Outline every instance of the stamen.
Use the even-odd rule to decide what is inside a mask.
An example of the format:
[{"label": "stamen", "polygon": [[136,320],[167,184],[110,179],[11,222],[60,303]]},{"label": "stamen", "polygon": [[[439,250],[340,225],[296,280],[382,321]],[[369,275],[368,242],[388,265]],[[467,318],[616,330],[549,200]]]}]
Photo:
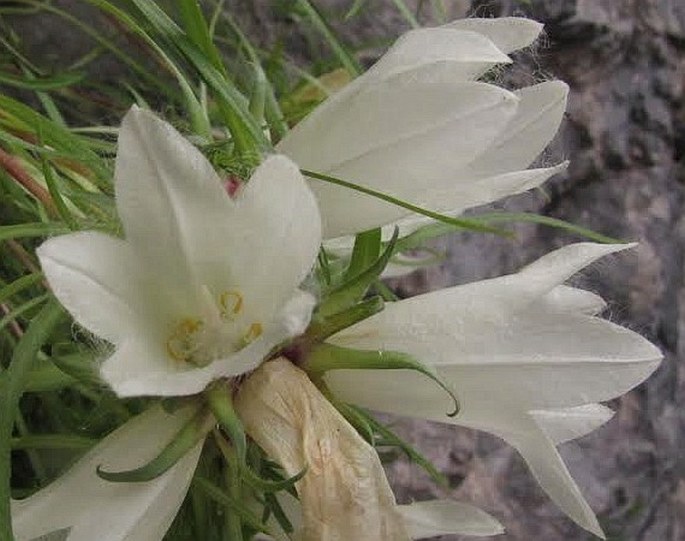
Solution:
[{"label": "stamen", "polygon": [[236,290],[228,290],[222,292],[219,297],[219,304],[221,317],[225,319],[231,319],[242,311],[243,303],[243,296]]},{"label": "stamen", "polygon": [[261,323],[257,322],[251,324],[247,332],[243,336],[241,341],[243,348],[261,336],[263,329]]},{"label": "stamen", "polygon": [[199,349],[200,345],[199,334],[202,330],[204,326],[204,322],[200,319],[194,318],[187,318],[180,321],[173,330],[166,343],[166,349],[171,358],[177,361],[190,361],[194,353]]}]

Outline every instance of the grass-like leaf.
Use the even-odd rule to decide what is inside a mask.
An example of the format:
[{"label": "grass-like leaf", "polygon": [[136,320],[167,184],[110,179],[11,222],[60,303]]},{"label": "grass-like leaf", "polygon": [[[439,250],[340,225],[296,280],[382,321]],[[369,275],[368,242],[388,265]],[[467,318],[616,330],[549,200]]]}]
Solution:
[{"label": "grass-like leaf", "polygon": [[0,440],[0,541],[13,541],[10,510],[10,477],[11,473],[10,458],[11,438],[12,430],[18,409],[19,400],[24,391],[25,385],[35,360],[38,352],[49,339],[54,328],[59,322],[65,313],[56,301],[51,300],[32,321],[26,332],[22,337],[14,351],[10,365],[0,378]]}]

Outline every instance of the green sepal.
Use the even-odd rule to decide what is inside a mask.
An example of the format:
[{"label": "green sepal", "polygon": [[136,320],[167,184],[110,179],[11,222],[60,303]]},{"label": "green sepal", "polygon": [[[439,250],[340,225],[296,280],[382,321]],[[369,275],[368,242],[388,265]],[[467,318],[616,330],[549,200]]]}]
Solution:
[{"label": "green sepal", "polygon": [[457,415],[460,409],[458,399],[452,390],[432,371],[409,354],[401,352],[378,350],[361,350],[346,348],[324,343],[319,345],[310,352],[304,368],[313,380],[320,379],[328,370],[347,369],[388,369],[392,370],[401,369],[414,370],[428,377],[446,391],[455,404],[455,409],[446,415],[453,417]]},{"label": "green sepal", "polygon": [[215,430],[214,436],[214,440],[217,444],[222,454],[227,461],[233,465],[235,470],[239,473],[241,478],[248,484],[260,492],[276,492],[284,490],[290,490],[306,473],[309,467],[306,467],[295,475],[286,479],[271,480],[265,479],[260,476],[249,466],[246,459],[247,455],[246,448],[242,455],[236,455],[235,451],[229,447],[227,442],[222,434]]},{"label": "green sepal", "polygon": [[192,484],[197,487],[213,500],[219,504],[233,510],[243,523],[257,531],[273,536],[273,532],[254,514],[252,510],[247,507],[244,502],[228,494],[205,478],[197,475],[192,479]]},{"label": "green sepal", "polygon": [[100,465],[96,469],[97,475],[104,480],[112,482],[148,482],[162,475],[172,467],[190,451],[196,445],[205,438],[213,419],[204,408],[198,407],[198,411],[193,416],[159,454],[147,464],[132,470],[117,472],[109,472],[102,470]]},{"label": "green sepal", "polygon": [[330,401],[336,408],[355,429],[370,445],[375,446],[376,442],[373,429],[365,417],[366,416],[361,415],[357,409],[350,406],[349,404],[335,400]]},{"label": "green sepal", "polygon": [[316,313],[315,317],[325,318],[338,313],[350,307],[363,297],[365,293],[371,284],[378,279],[388,263],[394,252],[394,248],[399,234],[398,228],[395,229],[392,239],[388,242],[383,252],[369,267],[348,279],[343,283],[329,291],[325,293],[322,301]]},{"label": "green sepal", "polygon": [[300,480],[304,477],[308,470],[308,466],[305,466],[300,472],[289,478],[281,480],[268,480],[261,477],[248,466],[246,464],[241,470],[241,474],[245,482],[260,492],[271,493],[289,489],[295,485]]},{"label": "green sepal", "polygon": [[349,264],[345,272],[344,278],[347,280],[352,279],[362,272],[376,261],[381,253],[382,243],[382,232],[380,228],[365,231],[356,235],[353,249]]},{"label": "green sepal", "polygon": [[241,465],[245,463],[247,445],[245,432],[242,423],[235,410],[233,404],[231,390],[224,382],[217,382],[209,387],[204,393],[209,407],[219,423],[227,433],[235,450],[238,460]]},{"label": "green sepal", "polygon": [[318,313],[314,315],[313,321],[305,333],[304,338],[307,342],[313,343],[317,343],[338,332],[383,310],[384,304],[382,297],[378,296],[374,296],[345,310],[335,314],[325,319],[318,317]]},{"label": "green sepal", "polygon": [[262,522],[265,524],[269,517],[269,513],[273,514],[274,518],[278,523],[282,530],[288,534],[290,534],[294,531],[294,527],[274,494],[270,493],[264,493],[264,512],[262,516]]}]

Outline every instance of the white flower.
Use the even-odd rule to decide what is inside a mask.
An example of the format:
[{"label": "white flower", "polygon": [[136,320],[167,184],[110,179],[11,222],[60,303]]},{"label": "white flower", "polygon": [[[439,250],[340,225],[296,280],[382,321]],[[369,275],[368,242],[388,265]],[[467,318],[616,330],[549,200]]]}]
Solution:
[{"label": "white flower", "polygon": [[333,393],[342,400],[376,410],[467,426],[493,433],[517,448],[546,492],[578,524],[600,536],[601,528],[558,454],[555,445],[588,433],[610,419],[612,411],[596,403],[622,395],[645,379],[656,369],[662,356],[658,349],[636,333],[595,316],[606,306],[597,295],[559,284],[601,256],[625,249],[626,245],[606,245],[579,243],[554,251],[515,274],[446,289],[389,304],[384,311],[345,330],[330,339],[336,345],[362,349],[408,352],[434,370],[454,391],[462,407],[456,419],[445,416],[453,404],[431,381],[412,371],[338,370],[328,372],[325,379]]},{"label": "white flower", "polygon": [[450,501],[421,502],[405,506],[397,506],[377,453],[356,431],[316,388],[305,373],[283,358],[265,363],[242,385],[236,401],[236,408],[249,434],[271,458],[277,461],[291,477],[308,468],[297,485],[299,501],[288,499],[283,502],[296,529],[291,538],[301,541],[405,541],[452,533],[475,535],[495,535],[503,531],[496,520],[474,507]]},{"label": "white flower", "polygon": [[125,241],[97,232],[81,232],[49,239],[37,250],[42,267],[55,295],[81,325],[114,344],[116,351],[102,364],[101,377],[120,395],[185,395],[200,392],[213,378],[233,376],[255,368],[276,344],[305,330],[315,299],[297,289],[312,267],[321,241],[320,218],[316,203],[297,167],[284,156],[268,157],[234,199],[229,198],[211,164],[171,126],[149,113],[135,107],[125,116],[119,134],[115,176],[116,205],[124,227]]},{"label": "white flower", "polygon": [[[328,99],[284,137],[276,149],[292,158],[303,169],[324,173],[369,187],[414,204],[451,214],[536,187],[566,166],[526,169],[541,152],[558,129],[566,104],[567,86],[560,81],[547,82],[513,92],[476,80],[493,66],[512,62],[506,53],[531,45],[543,26],[525,18],[460,20],[441,27],[413,30],[402,36],[371,69]],[[324,224],[324,238],[329,239],[409,219],[405,226],[415,226],[407,210],[366,195],[317,180],[311,180],[310,184],[319,202]]]},{"label": "white flower", "polygon": [[12,522],[16,541],[29,541],[67,529],[68,535],[58,538],[70,541],[149,541],[161,539],[171,524],[185,496],[201,452],[202,444],[198,444],[169,470],[152,481],[144,483],[113,483],[99,479],[95,470],[100,465],[106,470],[127,470],[141,466],[156,456],[173,435],[190,419],[194,409],[186,407],[172,415],[166,413],[158,406],[123,425],[104,439],[54,482],[25,500],[12,501]]}]

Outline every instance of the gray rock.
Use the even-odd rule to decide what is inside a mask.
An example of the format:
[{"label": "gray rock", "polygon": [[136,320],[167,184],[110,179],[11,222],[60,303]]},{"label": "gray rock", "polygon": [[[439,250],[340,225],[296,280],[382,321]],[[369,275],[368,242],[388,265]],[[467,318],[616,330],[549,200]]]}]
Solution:
[{"label": "gray rock", "polygon": [[[540,1],[523,8],[516,2],[479,2],[475,12],[502,15],[522,12],[546,23],[546,37],[541,48],[522,60],[533,72],[546,73],[570,83],[571,89],[567,118],[550,154],[572,160],[568,173],[550,181],[543,194],[528,194],[499,204],[500,208],[536,211],[588,227],[614,237],[639,241],[639,247],[631,253],[597,265],[575,281],[578,285],[600,293],[609,303],[608,318],[640,332],[661,347],[666,358],[655,375],[637,389],[611,404],[618,415],[594,434],[562,446],[561,451],[610,538],[638,540],[685,540],[685,405],[683,247],[684,235],[683,86],[685,79],[685,43],[683,39],[683,3],[663,1]],[[411,421],[403,429],[422,450],[465,480],[450,495],[480,505],[502,520],[508,530],[501,540],[580,540],[592,537],[563,517],[536,486],[517,454],[490,436]],[[519,242],[468,234],[456,235],[438,244],[451,254],[442,267],[416,273],[396,284],[405,295],[510,272],[552,249],[576,239],[564,233],[536,226],[518,226]],[[403,499],[420,498],[441,494],[412,466],[400,462],[389,470]]]}]

